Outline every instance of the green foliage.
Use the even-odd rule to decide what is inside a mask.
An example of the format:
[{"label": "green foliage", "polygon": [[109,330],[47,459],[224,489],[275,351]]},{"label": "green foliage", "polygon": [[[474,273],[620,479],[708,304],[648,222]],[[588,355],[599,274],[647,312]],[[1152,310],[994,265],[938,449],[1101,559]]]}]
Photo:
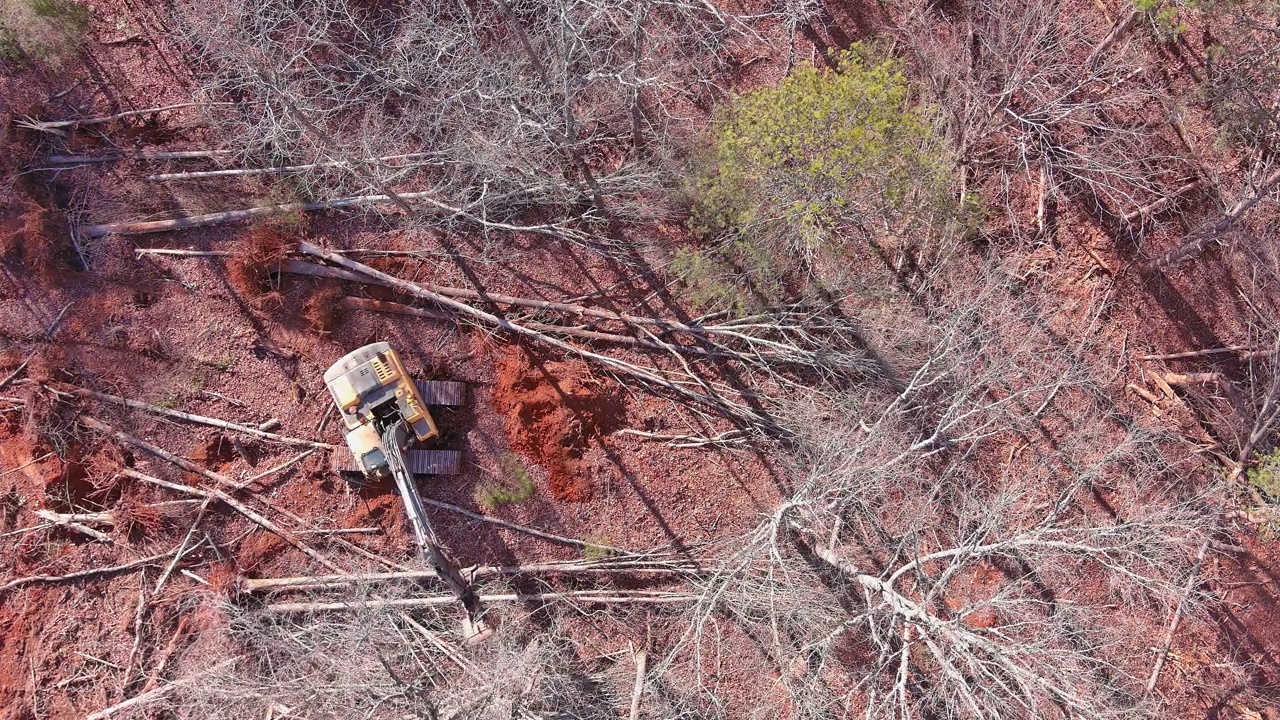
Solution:
[{"label": "green foliage", "polygon": [[1250,485],[1261,493],[1269,500],[1273,502],[1280,502],[1280,448],[1276,448],[1270,454],[1259,457],[1257,465],[1246,472],[1246,476]]},{"label": "green foliage", "polygon": [[838,56],[835,71],[802,66],[777,86],[755,90],[715,110],[708,146],[695,156],[688,190],[692,200],[691,229],[703,237],[719,240],[712,250],[678,252],[672,266],[697,305],[722,310],[778,300],[803,288],[823,261],[840,266],[851,238],[884,237],[896,243],[918,244],[942,230],[958,230],[952,223],[959,213],[950,191],[953,164],[951,154],[935,131],[928,111],[913,104],[907,81],[897,61],[876,59],[869,48],[858,45]]},{"label": "green foliage", "polygon": [[71,0],[3,0],[0,10],[0,57],[12,60],[27,58],[36,58],[57,66],[68,60],[76,54],[90,23],[91,13],[89,8]]},{"label": "green foliage", "polygon": [[587,545],[582,548],[583,558],[590,561],[604,560],[614,556],[614,552],[608,545],[610,540],[603,536],[595,535],[586,537]]},{"label": "green foliage", "polygon": [[925,112],[911,105],[907,81],[895,60],[873,61],[864,47],[858,46],[840,55],[835,72],[804,66],[776,87],[756,90],[717,110],[712,126],[713,146],[693,182],[695,203],[691,226],[703,235],[729,231],[762,238],[782,236],[788,248],[810,254],[830,244],[838,227],[909,226],[947,201],[951,163]]},{"label": "green foliage", "polygon": [[477,503],[487,510],[492,510],[502,505],[527,501],[534,493],[534,484],[527,471],[514,454],[503,454],[499,461],[501,475],[494,481],[478,487],[476,493]]}]

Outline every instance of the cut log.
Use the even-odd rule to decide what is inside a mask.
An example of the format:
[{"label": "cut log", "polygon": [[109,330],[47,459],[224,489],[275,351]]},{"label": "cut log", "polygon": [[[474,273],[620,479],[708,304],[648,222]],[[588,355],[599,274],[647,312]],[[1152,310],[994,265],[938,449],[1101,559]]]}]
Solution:
[{"label": "cut log", "polygon": [[[694,568],[678,564],[648,561],[610,560],[598,562],[556,562],[518,566],[485,566],[466,569],[466,573],[476,577],[531,574],[613,574],[628,573],[658,575],[680,575],[692,573]],[[327,589],[361,584],[413,580],[436,579],[439,575],[431,569],[410,571],[382,573],[367,573],[271,578],[241,578],[237,586],[240,593],[253,593],[273,591]]]},{"label": "cut log", "polygon": [[334,445],[281,435],[262,429],[222,420],[165,408],[118,396],[77,387],[72,387],[67,391],[80,397],[95,399],[174,418],[245,434],[271,441],[320,449],[333,449]]},{"label": "cut log", "polygon": [[[55,132],[60,135],[60,130],[71,127],[102,124],[130,117],[157,113],[172,110],[198,106],[207,106],[207,103],[190,102],[173,105],[122,112],[107,116],[55,121],[38,121],[30,118],[14,121],[19,127],[45,132]],[[231,103],[212,103],[215,105]]]},{"label": "cut log", "polygon": [[[680,604],[697,602],[701,596],[696,594],[660,591],[615,590],[611,591],[574,591],[522,594],[499,594],[478,596],[478,600],[483,603],[519,602],[524,603],[547,602],[555,600],[572,600],[585,603],[610,604]],[[262,611],[271,615],[375,609],[446,606],[456,602],[456,597],[444,596],[379,600],[300,603],[276,603],[265,606]]]},{"label": "cut log", "polygon": [[143,161],[160,161],[206,159],[233,154],[229,150],[194,150],[192,151],[173,151],[125,153],[94,155],[55,155],[45,158],[44,162],[56,165],[66,165],[104,163],[113,162],[123,159],[129,159]]}]

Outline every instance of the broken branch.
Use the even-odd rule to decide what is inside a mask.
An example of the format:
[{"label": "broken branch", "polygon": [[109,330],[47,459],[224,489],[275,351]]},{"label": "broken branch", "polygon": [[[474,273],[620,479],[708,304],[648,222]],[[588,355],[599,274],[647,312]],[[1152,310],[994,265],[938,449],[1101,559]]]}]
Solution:
[{"label": "broken branch", "polygon": [[77,387],[73,387],[68,390],[75,395],[123,405],[132,408],[179,419],[241,433],[268,440],[293,445],[299,445],[319,449],[334,449],[332,445],[299,438],[285,436],[232,422],[165,408],[118,396]]},{"label": "broken branch", "polygon": [[13,580],[0,587],[0,594],[16,588],[31,584],[42,583],[57,583],[106,575],[112,575],[154,563],[171,556],[173,552],[167,552],[139,559],[115,566],[87,570],[58,576],[44,575],[30,576]]},{"label": "broken branch", "polygon": [[216,488],[207,490],[188,486],[159,479],[128,468],[119,470],[120,475],[158,486],[208,499],[215,499],[224,503],[248,519],[276,535],[323,566],[335,572],[343,571],[323,556],[267,519],[233,498],[226,492]]}]

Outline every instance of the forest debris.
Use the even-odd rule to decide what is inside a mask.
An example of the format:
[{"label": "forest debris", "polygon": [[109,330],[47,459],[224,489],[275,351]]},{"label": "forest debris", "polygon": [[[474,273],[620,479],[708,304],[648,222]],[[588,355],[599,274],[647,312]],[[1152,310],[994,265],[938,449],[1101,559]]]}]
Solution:
[{"label": "forest debris", "polygon": [[82,534],[101,542],[109,544],[114,542],[109,535],[89,527],[66,516],[44,509],[36,510],[36,515],[42,519]]},{"label": "forest debris", "polygon": [[[63,135],[61,130],[66,128],[108,123],[113,121],[135,116],[159,113],[165,111],[205,105],[207,103],[189,102],[167,106],[122,112],[106,116],[56,121],[38,121],[31,118],[16,120],[15,124],[26,129]],[[213,103],[217,104],[229,104],[227,103]]]},{"label": "forest debris", "polygon": [[1092,258],[1101,270],[1109,275],[1114,275],[1115,271],[1110,267],[1088,243],[1082,241],[1081,245],[1089,256]]},{"label": "forest debris", "polygon": [[1168,382],[1158,373],[1153,373],[1150,378],[1155,385],[1171,400],[1176,400],[1177,398],[1176,394]]},{"label": "forest debris", "polygon": [[139,258],[145,255],[160,255],[186,257],[219,257],[230,256],[234,253],[230,251],[206,251],[190,250],[155,248],[137,248],[134,255]]},{"label": "forest debris", "polygon": [[240,660],[239,656],[224,661],[195,674],[173,682],[142,693],[122,702],[86,716],[85,720],[103,720],[115,714],[139,705],[144,705],[163,698],[175,689],[184,685],[189,684],[220,670]]},{"label": "forest debris", "polygon": [[96,155],[53,155],[46,158],[45,162],[56,165],[70,165],[114,162],[123,159],[143,161],[160,161],[209,159],[224,155],[233,154],[228,150],[191,150],[187,151],[165,151],[155,152],[147,151],[125,154],[120,153]]},{"label": "forest debris", "polygon": [[1128,383],[1126,387],[1146,400],[1153,405],[1159,405],[1159,398],[1148,390],[1134,383]]},{"label": "forest debris", "polygon": [[1207,384],[1215,383],[1222,379],[1220,374],[1215,372],[1198,372],[1196,373],[1167,373],[1163,374],[1162,379],[1169,385],[1184,385]]},{"label": "forest debris", "polygon": [[[333,445],[276,434],[263,429],[272,421],[265,423],[256,428],[232,422],[161,407],[139,401],[77,387],[73,387],[68,391],[75,395],[113,403],[153,413],[254,436],[263,439],[293,445],[307,446],[318,449],[333,449]],[[279,421],[275,419],[275,425],[270,427],[279,427]]]},{"label": "forest debris", "polygon": [[118,430],[94,418],[83,414],[78,417],[80,422],[91,429],[111,436],[120,441],[146,451],[179,467],[192,473],[203,476],[219,484],[234,488],[238,485],[228,477],[197,465],[148,442]]},{"label": "forest debris", "polygon": [[154,563],[172,556],[175,551],[171,551],[142,558],[111,567],[95,568],[59,576],[45,575],[29,576],[13,580],[0,587],[0,593],[30,584],[41,583],[57,583],[95,577],[103,575],[112,575]]},{"label": "forest debris", "polygon": [[[627,590],[600,591],[595,590],[518,594],[498,594],[477,596],[481,603],[519,602],[547,602],[555,600],[574,600],[587,603],[610,604],[650,604],[695,603],[701,598],[699,594],[663,591]],[[440,596],[378,600],[289,603],[276,603],[265,606],[263,612],[277,615],[332,611],[343,611],[392,608],[432,607],[448,605],[456,602],[456,597],[450,596]]]},{"label": "forest debris", "polygon": [[343,571],[322,555],[250,508],[233,498],[226,492],[216,488],[205,490],[159,479],[128,468],[124,468],[119,471],[120,475],[177,491],[208,499],[215,499],[224,503],[248,519],[276,535],[323,566],[335,572]]},{"label": "forest debris", "polygon": [[1253,346],[1243,345],[1232,346],[1174,353],[1141,355],[1138,359],[1150,361],[1178,359],[1201,357],[1219,354],[1242,352],[1250,352],[1254,350]]},{"label": "forest debris", "polygon": [[450,315],[441,312],[412,307],[399,303],[347,296],[342,298],[341,305],[344,309],[397,314],[432,319],[452,319]]},{"label": "forest debris", "polygon": [[[671,575],[687,574],[695,570],[687,564],[637,559],[611,558],[598,561],[553,562],[516,566],[487,566],[468,568],[464,572],[474,577],[532,574],[601,574],[624,573]],[[325,589],[359,584],[405,580],[437,579],[438,575],[434,570],[412,570],[386,573],[366,573],[268,578],[241,578],[237,587],[242,594],[282,590]]]},{"label": "forest debris", "polygon": [[[253,175],[286,173],[319,168],[342,167],[350,167],[354,161],[342,160],[332,160],[324,162],[261,168],[238,168],[188,172],[155,174],[146,176],[144,180],[150,182],[160,182],[183,181],[225,177],[235,177]],[[411,153],[371,158],[356,162],[379,162],[391,160],[418,160],[430,158],[433,153]]]},{"label": "forest debris", "polygon": [[[511,333],[600,364],[611,372],[640,380],[652,386],[665,389],[688,400],[703,404],[730,416],[758,427],[765,427],[777,431],[776,425],[747,406],[731,402],[720,396],[696,391],[684,384],[666,379],[657,371],[613,357],[596,353],[430,290],[425,287],[387,274],[307,242],[299,242],[298,249],[301,253],[317,257],[344,268],[360,272],[410,294],[428,300],[480,323]],[[667,323],[671,328],[680,325],[680,329],[693,329],[676,323]],[[616,319],[623,317],[613,313]]]},{"label": "forest debris", "polygon": [[647,661],[647,652],[643,650],[633,650],[633,655],[636,668],[635,680],[631,699],[629,720],[639,720],[640,706],[643,692]]},{"label": "forest debris", "polygon": [[315,453],[315,448],[305,451],[287,461],[249,478],[239,483],[239,487],[244,487],[263,478],[283,470],[291,466]]},{"label": "forest debris", "polygon": [[1125,222],[1131,223],[1145,216],[1150,217],[1168,208],[1180,197],[1200,187],[1202,182],[1197,179],[1180,186],[1171,193],[1149,204],[1129,213],[1124,216]]},{"label": "forest debris", "polygon": [[1169,654],[1174,636],[1181,621],[1186,601],[1198,579],[1206,554],[1210,546],[1211,539],[1206,538],[1198,550],[1196,560],[1191,572],[1188,577],[1176,609],[1173,615],[1146,686],[1145,691],[1149,695],[1153,692],[1158,682],[1160,674]]}]

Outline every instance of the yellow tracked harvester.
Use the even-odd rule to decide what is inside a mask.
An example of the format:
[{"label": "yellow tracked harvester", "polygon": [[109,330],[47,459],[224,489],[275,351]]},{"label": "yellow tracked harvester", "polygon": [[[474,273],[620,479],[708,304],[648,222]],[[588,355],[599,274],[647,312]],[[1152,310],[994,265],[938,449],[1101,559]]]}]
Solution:
[{"label": "yellow tracked harvester", "polygon": [[397,352],[386,342],[367,345],[351,352],[333,364],[323,376],[342,418],[349,454],[335,453],[335,470],[361,473],[372,480],[393,479],[404,504],[407,517],[424,560],[435,570],[467,611],[466,635],[473,636],[484,633],[480,607],[470,584],[457,564],[439,542],[423,508],[414,475],[449,474],[459,471],[462,457],[457,451],[415,448],[411,445],[427,443],[440,436],[428,405],[461,405],[466,389],[461,383],[413,381]]}]

